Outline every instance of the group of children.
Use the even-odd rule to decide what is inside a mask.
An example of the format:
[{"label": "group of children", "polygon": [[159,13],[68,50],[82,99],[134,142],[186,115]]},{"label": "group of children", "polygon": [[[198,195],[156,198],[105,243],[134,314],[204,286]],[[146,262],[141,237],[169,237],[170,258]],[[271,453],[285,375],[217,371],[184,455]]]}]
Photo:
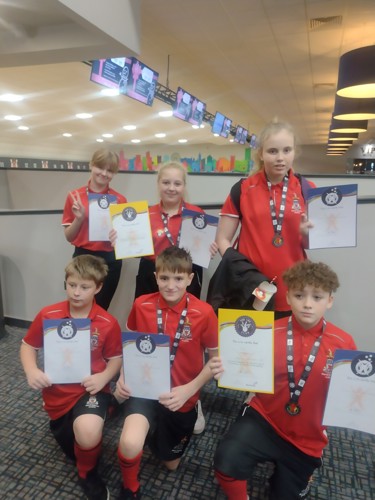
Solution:
[{"label": "group of children", "polygon": [[[218,356],[218,322],[211,306],[185,291],[193,279],[191,255],[183,249],[171,245],[157,256],[155,274],[159,291],[136,298],[127,321],[127,330],[158,334],[162,333],[170,336],[171,391],[160,395],[158,401],[132,397],[122,371],[122,351],[120,327],[117,320],[95,302],[95,296],[100,292],[108,267],[102,258],[91,255],[75,256],[65,269],[67,300],[44,308],[36,316],[23,340],[20,351],[21,361],[30,387],[42,391],[44,406],[50,419],[51,432],[67,456],[75,461],[78,473],[78,480],[87,498],[91,500],[109,499],[111,494],[98,472],[98,462],[101,451],[104,423],[113,405],[123,402],[125,418],[118,448],[118,455],[122,479],[120,499],[142,498],[138,472],[145,442],[169,470],[176,470],[192,435],[197,416],[196,407],[200,390],[212,377],[218,378],[225,368]],[[275,500],[305,499],[309,490],[310,479],[315,469],[320,467],[322,452],[328,440],[322,423],[323,409],[329,381],[329,363],[336,349],[356,349],[353,338],[324,319],[325,311],[331,307],[338,282],[336,274],[326,265],[305,260],[292,266],[283,276],[287,289],[287,300],[293,314],[275,322],[275,394],[255,394],[248,398],[241,413],[219,444],[214,459],[215,477],[230,500],[244,500],[248,499],[247,482],[256,463],[267,461],[275,463],[275,470],[271,480],[271,498]],[[91,375],[84,378],[80,384],[52,384],[43,369],[39,368],[37,351],[43,347],[43,319],[89,318],[91,322]],[[111,395],[110,382],[117,378],[116,389]],[[204,352],[208,352],[208,362],[204,361]]]}]

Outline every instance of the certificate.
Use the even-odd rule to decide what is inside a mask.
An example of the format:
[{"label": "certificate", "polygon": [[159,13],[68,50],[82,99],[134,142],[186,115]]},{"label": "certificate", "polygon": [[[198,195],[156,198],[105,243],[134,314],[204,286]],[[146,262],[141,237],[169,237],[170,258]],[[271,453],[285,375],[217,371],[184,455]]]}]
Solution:
[{"label": "certificate", "polygon": [[91,193],[88,193],[89,209],[89,241],[109,241],[109,234],[111,227],[111,219],[109,209],[110,204],[116,203],[117,199],[115,195]]},{"label": "certificate", "polygon": [[314,188],[308,190],[307,208],[309,220],[315,225],[309,230],[308,241],[308,248],[312,249],[325,248],[356,247],[357,225],[357,191],[358,186],[354,184]]},{"label": "certificate", "polygon": [[323,419],[323,425],[343,427],[370,433],[375,435],[375,420],[374,416],[375,404],[375,353],[352,350],[336,350],[334,356],[331,376],[324,414]]},{"label": "certificate", "polygon": [[268,393],[274,393],[274,312],[241,310],[219,309],[218,313],[219,331],[219,355],[222,360],[224,371],[218,382],[219,387],[227,388],[244,391]]},{"label": "certificate", "polygon": [[68,318],[69,319],[43,320],[43,327],[44,335],[43,339],[44,353],[44,371],[48,376],[51,382],[60,384],[71,383],[81,383],[83,379],[91,374],[91,353],[90,330],[91,321],[87,318],[76,319]]},{"label": "certificate", "polygon": [[116,259],[145,256],[154,254],[154,250],[147,201],[138,201],[138,202],[110,205],[109,209],[112,221],[112,226],[117,232],[117,238],[115,246],[115,251]]},{"label": "certificate", "polygon": [[216,232],[219,218],[199,212],[184,209],[182,212],[182,216],[181,235],[179,245],[180,248],[184,248],[189,251],[192,257],[193,263],[208,268],[211,258],[209,246],[215,241]]},{"label": "certificate", "polygon": [[142,398],[158,400],[161,394],[170,392],[171,388],[170,359],[170,340],[168,335],[148,334],[137,332],[122,332],[123,359],[124,377],[126,384],[129,388],[132,396]]}]

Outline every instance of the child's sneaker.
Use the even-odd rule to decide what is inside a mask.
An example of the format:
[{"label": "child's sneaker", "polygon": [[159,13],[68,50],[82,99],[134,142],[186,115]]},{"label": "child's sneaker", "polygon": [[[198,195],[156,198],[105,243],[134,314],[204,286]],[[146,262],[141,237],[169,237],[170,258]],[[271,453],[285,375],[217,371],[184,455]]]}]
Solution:
[{"label": "child's sneaker", "polygon": [[88,500],[110,500],[110,495],[109,491],[104,482],[99,476],[96,468],[95,468],[88,472],[86,478],[79,477],[79,483],[83,490]]},{"label": "child's sneaker", "polygon": [[197,406],[197,419],[194,427],[193,434],[196,435],[200,434],[204,431],[205,427],[205,418],[202,411],[201,401],[199,400],[198,399]]},{"label": "child's sneaker", "polygon": [[122,485],[120,495],[118,498],[118,500],[129,500],[134,499],[136,500],[141,499],[140,487],[136,492],[134,492],[129,489],[125,489]]}]

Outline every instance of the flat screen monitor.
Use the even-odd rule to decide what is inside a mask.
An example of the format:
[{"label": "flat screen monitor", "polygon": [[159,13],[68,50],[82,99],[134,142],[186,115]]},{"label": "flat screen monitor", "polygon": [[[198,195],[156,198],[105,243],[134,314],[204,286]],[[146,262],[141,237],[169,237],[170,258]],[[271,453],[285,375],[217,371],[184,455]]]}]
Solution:
[{"label": "flat screen monitor", "polygon": [[247,139],[248,132],[249,131],[241,126],[237,126],[234,138],[234,141],[240,144],[245,144]]},{"label": "flat screen monitor", "polygon": [[173,107],[173,116],[174,116],[192,124],[200,126],[202,123],[206,106],[206,104],[199,100],[194,96],[190,94],[180,87],[178,87],[176,95],[176,100]]},{"label": "flat screen monitor", "polygon": [[90,80],[109,88],[117,88],[119,92],[139,101],[151,106],[153,102],[158,78],[159,74],[135,58],[115,58],[111,59],[93,60]]},{"label": "flat screen monitor", "polygon": [[212,127],[212,133],[216,134],[222,137],[227,138],[229,135],[231,127],[232,120],[231,120],[221,113],[220,112],[216,112],[214,120]]},{"label": "flat screen monitor", "polygon": [[257,136],[254,134],[252,134],[250,140],[250,147],[253,148],[257,148]]}]

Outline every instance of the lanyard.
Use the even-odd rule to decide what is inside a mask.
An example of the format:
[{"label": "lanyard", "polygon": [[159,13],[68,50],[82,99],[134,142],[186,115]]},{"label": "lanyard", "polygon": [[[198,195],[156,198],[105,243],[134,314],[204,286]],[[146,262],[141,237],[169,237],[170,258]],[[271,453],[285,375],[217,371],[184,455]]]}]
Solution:
[{"label": "lanyard", "polygon": [[[180,224],[180,226],[176,241],[175,243],[169,230],[168,225],[168,217],[165,213],[161,212],[161,218],[163,222],[164,228],[164,232],[168,240],[172,246],[179,246],[180,239],[181,235],[181,230],[182,224]],[[184,207],[184,202],[182,205],[182,211]]]},{"label": "lanyard", "polygon": [[[185,321],[187,314],[189,301],[189,297],[190,296],[186,295],[186,303],[185,307],[182,312],[180,317],[175,335],[172,346],[172,349],[170,355],[170,367],[172,368],[183,329]],[[158,334],[164,334],[162,314],[162,309],[161,311],[160,307],[158,302],[157,311],[157,326]]]},{"label": "lanyard", "polygon": [[283,182],[282,193],[280,205],[279,215],[277,218],[275,203],[272,196],[271,187],[272,187],[271,183],[267,178],[267,184],[270,196],[270,210],[274,232],[274,236],[272,240],[272,244],[276,247],[279,247],[283,245],[283,238],[281,235],[282,227],[284,219],[284,215],[286,204],[286,198],[288,189],[289,179],[288,175],[285,175]]},{"label": "lanyard", "polygon": [[287,363],[288,381],[290,393],[290,401],[286,404],[285,408],[288,414],[292,416],[298,415],[301,411],[301,408],[298,402],[304,387],[313,367],[321,342],[324,331],[325,329],[326,323],[323,319],[323,326],[322,333],[316,341],[315,339],[302,374],[296,386],[294,375],[294,367],[293,363],[294,359],[292,321],[291,316],[288,321],[287,332]]}]

